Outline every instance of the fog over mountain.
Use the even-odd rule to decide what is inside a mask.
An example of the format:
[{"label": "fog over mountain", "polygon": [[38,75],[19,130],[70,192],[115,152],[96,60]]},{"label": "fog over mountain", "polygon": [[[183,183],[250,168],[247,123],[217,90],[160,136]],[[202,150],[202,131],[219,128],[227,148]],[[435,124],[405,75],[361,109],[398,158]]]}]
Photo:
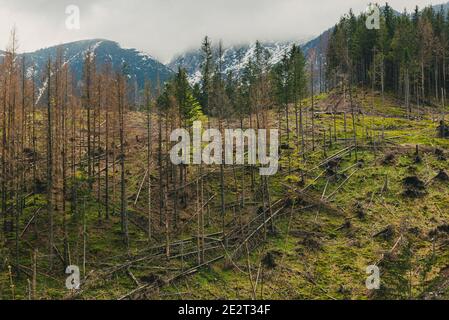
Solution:
[{"label": "fog over mountain", "polygon": [[[48,57],[55,58],[58,46],[63,48],[64,56],[77,79],[81,79],[83,59],[87,50],[93,50],[99,64],[110,63],[116,70],[126,63],[129,80],[134,83],[137,89],[142,89],[146,78],[155,84],[158,78],[163,82],[181,67],[187,69],[191,84],[199,82],[202,59],[200,45],[205,33],[214,34],[214,28],[207,28],[186,47],[192,47],[177,54],[171,45],[180,45],[185,39],[179,39],[180,35],[194,27],[197,23],[193,21],[186,23],[182,19],[175,22],[179,34],[160,39],[167,32],[162,23],[159,28],[159,37],[153,37],[151,32],[140,36],[140,29],[127,36],[127,40],[121,41],[122,32],[117,32],[109,38],[101,39],[97,38],[70,42],[43,48],[23,54],[29,66],[36,65],[37,72],[42,70]],[[284,34],[266,33],[259,38],[247,37],[248,41],[243,40],[242,35],[251,35],[247,28],[243,28],[238,32],[234,31],[233,41],[224,41],[224,54],[223,59],[224,71],[239,75],[248,61],[253,57],[256,39],[260,39],[262,44],[270,54],[270,63],[273,65],[280,61],[283,55],[290,50],[293,44],[300,45],[306,54],[313,48],[319,54],[323,53],[327,45],[328,32],[332,29],[316,29],[322,22],[322,14],[317,14],[315,23],[299,32],[296,28],[285,30]],[[39,1],[40,7],[34,2],[26,7],[22,1],[13,2],[0,0],[0,4],[5,5],[5,9],[0,13],[0,17],[14,9],[15,17],[28,17],[32,19],[28,10],[32,8],[36,13],[46,8],[50,17],[54,16],[66,6],[66,0],[49,7],[49,1]],[[94,30],[89,21],[90,14],[96,13],[98,18],[102,17],[101,13],[109,10],[115,1],[110,1],[109,5],[103,1],[79,1],[78,3],[84,12],[83,25],[79,33]],[[149,5],[136,0],[132,0],[128,8],[124,8],[122,4],[117,4],[116,9],[121,11],[125,21],[133,15],[138,17],[137,8],[138,3],[145,8]],[[263,8],[279,8],[274,2],[258,1],[256,12],[248,13],[248,18],[257,25],[258,18],[253,21]],[[18,23],[19,51],[28,47],[22,47],[23,40],[28,38],[27,23]],[[247,9],[246,3],[235,17],[219,27],[226,32],[232,31],[243,10]],[[153,3],[158,10],[167,10],[175,4],[170,1],[164,4],[157,1],[148,1]],[[279,2],[293,9],[305,1],[290,1],[284,0]],[[274,9],[272,19],[264,24],[275,29],[279,26]],[[103,33],[103,26],[110,24],[108,20],[98,19],[97,33]],[[332,27],[339,19],[329,15],[323,25]],[[390,1],[393,8],[400,12],[405,3],[401,1]],[[54,40],[66,32],[62,25],[53,31]],[[350,6],[356,10],[364,7],[349,1],[348,6],[341,4],[345,12]],[[294,34],[308,33],[304,30],[316,32],[315,36],[294,37]],[[449,3],[432,5],[435,10],[448,9]],[[4,27],[0,33],[3,43],[9,36]],[[316,8],[309,3],[304,5],[302,10],[310,9],[314,13]],[[135,46],[130,49],[123,46],[130,43],[129,39],[135,39]],[[416,5],[429,3],[418,1],[412,5],[408,4],[409,12]],[[214,4],[223,11],[230,10],[229,6]],[[0,20],[0,25],[5,25],[12,17]],[[40,42],[44,41],[46,33],[39,37],[33,37]],[[160,48],[168,49],[167,54],[160,54]],[[126,29],[135,25],[123,26],[119,20],[117,24]],[[216,47],[219,38],[212,38],[213,43]],[[196,1],[192,6],[196,8],[202,1]],[[149,26],[155,21],[144,19]],[[286,37],[292,37],[292,40],[281,40]],[[0,50],[0,60],[5,53]],[[164,61],[172,53],[173,58]],[[212,11],[207,14],[213,16],[216,12]],[[75,36],[76,32],[70,34],[68,38]],[[328,9],[324,5],[323,12]],[[43,26],[37,23],[37,28]],[[55,42],[49,39],[48,43]],[[46,22],[51,23],[51,18]],[[202,3],[206,7],[210,5]],[[143,30],[149,30],[146,26]],[[153,48],[149,52],[147,48]]]},{"label": "fog over mountain", "polygon": [[[37,0],[33,1],[21,0],[0,0],[0,48],[5,48],[9,38],[9,31],[15,24],[18,30],[21,52],[29,52],[54,45],[87,39],[110,39],[116,41],[126,48],[134,48],[149,53],[165,63],[184,52],[198,48],[202,38],[207,34],[215,41],[222,39],[225,46],[252,43],[257,40],[265,42],[275,42],[296,41],[318,35],[336,23],[340,17],[351,8],[357,13],[365,10],[369,1],[351,0],[324,0],[320,1],[298,0],[226,0],[185,0],[181,1],[169,0]],[[66,30],[65,25],[66,15],[65,10],[68,4],[80,6],[80,30]],[[390,0],[389,4],[401,12],[405,6],[411,11],[415,5],[422,6],[439,3],[429,0]]]}]

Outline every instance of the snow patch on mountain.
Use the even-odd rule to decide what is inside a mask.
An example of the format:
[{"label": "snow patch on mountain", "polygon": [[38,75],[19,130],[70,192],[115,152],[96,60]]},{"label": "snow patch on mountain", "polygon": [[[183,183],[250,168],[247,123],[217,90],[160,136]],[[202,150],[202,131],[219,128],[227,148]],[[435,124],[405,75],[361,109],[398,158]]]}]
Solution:
[{"label": "snow patch on mountain", "polygon": [[[49,58],[55,62],[59,52],[61,52],[63,57],[64,65],[68,65],[75,78],[75,83],[82,81],[83,77],[84,62],[87,52],[93,52],[97,65],[97,70],[101,71],[104,64],[110,64],[113,71],[122,71],[124,66],[131,86],[135,86],[136,90],[143,89],[146,80],[149,80],[155,88],[158,79],[162,84],[169,79],[174,74],[171,70],[151,56],[150,54],[133,49],[126,49],[122,47],[116,42],[103,39],[92,39],[68,43],[57,46],[41,49],[34,52],[25,53],[21,55],[25,57],[27,68],[27,76],[32,77],[35,69],[39,88],[41,89],[38,96],[43,99],[45,95],[47,80],[41,76],[45,75],[46,67]],[[0,51],[0,60],[1,56],[2,51]]]},{"label": "snow patch on mountain", "polygon": [[[228,73],[231,72],[236,75],[240,75],[250,60],[255,57],[256,42],[250,44],[236,45],[226,47],[223,52],[223,61],[224,73]],[[196,49],[184,53],[175,57],[167,66],[176,72],[178,68],[185,68],[189,76],[189,83],[194,84],[201,82],[201,67],[203,60],[203,55],[200,49]],[[271,42],[261,42],[262,46],[270,53],[269,65],[275,65],[282,59],[283,55],[289,51],[294,44],[301,45],[307,41],[303,40],[301,41]]]}]

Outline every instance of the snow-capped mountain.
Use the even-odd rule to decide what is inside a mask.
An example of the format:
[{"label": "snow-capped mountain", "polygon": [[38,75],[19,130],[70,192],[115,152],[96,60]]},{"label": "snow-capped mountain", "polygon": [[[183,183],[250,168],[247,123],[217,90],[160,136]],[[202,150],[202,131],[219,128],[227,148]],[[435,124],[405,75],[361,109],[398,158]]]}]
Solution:
[{"label": "snow-capped mountain", "polygon": [[81,80],[83,73],[83,66],[86,53],[90,50],[94,53],[97,64],[97,68],[101,70],[101,66],[109,62],[114,70],[120,70],[124,64],[129,77],[137,83],[138,88],[143,88],[145,80],[148,79],[155,85],[158,77],[162,83],[173,75],[172,71],[154,58],[149,55],[134,49],[123,49],[117,42],[100,39],[93,39],[69,43],[38,50],[34,52],[24,54],[29,72],[34,64],[38,74],[42,75],[49,58],[55,60],[59,50],[61,50],[64,61],[69,64],[71,70],[77,80]]},{"label": "snow-capped mountain", "polygon": [[[225,48],[223,54],[223,69],[225,74],[231,71],[234,74],[239,75],[247,64],[249,60],[254,57],[256,46],[256,42],[244,45],[236,45]],[[186,69],[189,75],[189,81],[193,84],[199,82],[201,78],[201,65],[203,61],[203,55],[200,49],[195,49],[177,56],[166,65],[175,71],[180,67]],[[285,42],[265,42],[261,43],[264,48],[267,49],[270,54],[270,64],[273,65],[279,62],[282,58],[282,56],[292,48],[293,44],[300,45],[304,44],[305,41],[289,41]]]}]

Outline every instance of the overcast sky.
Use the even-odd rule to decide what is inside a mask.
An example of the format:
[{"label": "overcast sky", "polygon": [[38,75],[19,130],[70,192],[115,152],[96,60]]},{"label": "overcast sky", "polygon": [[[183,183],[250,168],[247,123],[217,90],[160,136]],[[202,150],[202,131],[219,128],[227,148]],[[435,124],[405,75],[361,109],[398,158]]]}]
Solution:
[{"label": "overcast sky", "polygon": [[[370,0],[31,0],[0,0],[0,48],[4,49],[7,45],[11,28],[16,25],[20,43],[19,51],[30,51],[66,42],[92,38],[103,38],[116,41],[125,47],[132,47],[146,52],[165,62],[174,55],[188,49],[199,46],[202,38],[207,34],[214,40],[222,39],[225,44],[248,42],[258,40],[280,40],[301,39],[319,34],[336,23],[341,15],[345,13],[352,7],[357,14],[365,9]],[[424,6],[443,2],[446,0],[392,0],[388,2],[397,10],[401,11],[406,7],[411,11],[415,5]],[[66,28],[66,6],[72,4],[80,7],[80,30],[70,30]]]}]

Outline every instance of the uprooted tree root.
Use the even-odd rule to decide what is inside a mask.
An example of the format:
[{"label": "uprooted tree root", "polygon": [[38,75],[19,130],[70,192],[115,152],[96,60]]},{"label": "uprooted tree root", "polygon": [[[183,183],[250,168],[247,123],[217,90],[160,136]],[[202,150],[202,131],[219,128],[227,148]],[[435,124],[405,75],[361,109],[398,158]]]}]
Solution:
[{"label": "uprooted tree root", "polygon": [[438,174],[436,175],[434,179],[442,182],[446,182],[449,181],[449,176],[444,170],[440,170]]},{"label": "uprooted tree root", "polygon": [[434,152],[436,156],[439,161],[445,161],[446,159],[445,155],[443,150],[437,148],[436,150],[435,148],[435,152]]},{"label": "uprooted tree root", "polygon": [[444,121],[440,121],[440,123],[438,127],[437,128],[437,136],[440,138],[449,138],[449,127]]},{"label": "uprooted tree root", "polygon": [[329,177],[334,177],[337,175],[339,168],[341,160],[341,158],[337,158],[330,160],[326,165],[326,175]]},{"label": "uprooted tree root", "polygon": [[380,238],[385,240],[389,240],[392,239],[395,233],[395,228],[391,225],[390,225],[373,235],[373,238]]},{"label": "uprooted tree root", "polygon": [[363,205],[362,203],[357,201],[354,206],[354,211],[355,215],[358,219],[362,220],[366,217],[366,213],[363,207]]},{"label": "uprooted tree root", "polygon": [[263,257],[262,262],[263,266],[267,269],[275,269],[277,265],[276,258],[281,255],[280,254],[278,251],[270,251],[266,253],[267,254]]},{"label": "uprooted tree root", "polygon": [[426,195],[426,188],[425,183],[416,176],[410,176],[403,179],[403,184],[404,190],[403,195],[410,198],[417,198]]},{"label": "uprooted tree root", "polygon": [[382,164],[387,165],[393,164],[394,163],[396,158],[396,154],[393,152],[387,152],[382,160]]},{"label": "uprooted tree root", "polygon": [[449,224],[444,224],[439,226],[433,230],[429,232],[429,236],[430,238],[434,238],[440,236],[445,236],[443,235],[449,236]]},{"label": "uprooted tree root", "polygon": [[330,203],[325,201],[319,197],[309,193],[303,191],[297,195],[296,203],[303,204],[301,205],[307,206],[311,206],[319,208],[319,209],[329,213],[338,215],[339,216],[343,216],[345,215],[343,211],[335,206],[331,205]]},{"label": "uprooted tree root", "polygon": [[299,230],[292,230],[291,232],[290,230],[290,235],[300,240],[296,244],[301,247],[296,248],[296,252],[300,253],[300,255],[303,251],[303,247],[310,251],[317,252],[317,251],[321,251],[323,246],[322,243],[322,239],[324,236],[324,234],[320,232],[309,231]]}]

